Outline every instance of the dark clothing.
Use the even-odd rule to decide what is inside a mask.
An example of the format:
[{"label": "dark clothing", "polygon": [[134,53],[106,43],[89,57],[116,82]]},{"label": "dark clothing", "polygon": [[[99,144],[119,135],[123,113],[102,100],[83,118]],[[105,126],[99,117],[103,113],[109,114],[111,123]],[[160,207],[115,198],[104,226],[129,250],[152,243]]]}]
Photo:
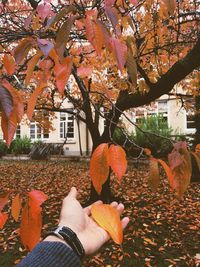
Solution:
[{"label": "dark clothing", "polygon": [[80,260],[73,250],[66,245],[60,242],[52,242],[44,241],[40,243],[39,243],[17,266],[18,267],[81,267],[82,265]]}]

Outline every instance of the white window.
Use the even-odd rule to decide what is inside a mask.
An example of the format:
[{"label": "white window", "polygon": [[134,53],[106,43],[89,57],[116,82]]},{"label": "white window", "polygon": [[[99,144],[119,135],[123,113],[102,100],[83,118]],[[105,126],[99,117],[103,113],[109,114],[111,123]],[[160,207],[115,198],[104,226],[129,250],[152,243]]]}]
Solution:
[{"label": "white window", "polygon": [[195,107],[194,99],[192,98],[185,100],[186,112],[186,129],[188,133],[192,132],[191,133],[195,132],[195,114],[194,105]]},{"label": "white window", "polygon": [[18,125],[16,131],[15,137],[17,138],[21,138],[21,127],[22,126]]},{"label": "white window", "polygon": [[73,140],[75,136],[74,125],[74,116],[72,114],[64,113],[60,113],[60,138],[62,139],[67,138],[67,140]]},{"label": "white window", "polygon": [[195,129],[195,116],[194,112],[190,111],[186,112],[186,123],[187,125],[186,124],[187,129]]},{"label": "white window", "polygon": [[30,138],[33,139],[37,140],[40,139],[48,139],[49,137],[49,133],[44,131],[37,122],[32,122],[30,125]]}]

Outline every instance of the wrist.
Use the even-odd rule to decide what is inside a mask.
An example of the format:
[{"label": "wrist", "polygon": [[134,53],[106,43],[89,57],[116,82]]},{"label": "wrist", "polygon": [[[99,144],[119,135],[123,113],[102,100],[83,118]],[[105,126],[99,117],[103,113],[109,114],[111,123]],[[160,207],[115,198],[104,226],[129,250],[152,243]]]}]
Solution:
[{"label": "wrist", "polygon": [[64,244],[70,248],[71,249],[72,249],[70,245],[65,241],[58,237],[51,235],[47,236],[43,241],[54,242],[59,242]]},{"label": "wrist", "polygon": [[80,258],[81,259],[84,257],[85,253],[84,247],[83,246],[77,235],[71,228],[64,226],[58,226],[48,233],[47,234],[45,240],[46,241],[48,241],[50,236],[50,241],[58,241],[58,239],[61,243],[61,241],[69,246]]}]

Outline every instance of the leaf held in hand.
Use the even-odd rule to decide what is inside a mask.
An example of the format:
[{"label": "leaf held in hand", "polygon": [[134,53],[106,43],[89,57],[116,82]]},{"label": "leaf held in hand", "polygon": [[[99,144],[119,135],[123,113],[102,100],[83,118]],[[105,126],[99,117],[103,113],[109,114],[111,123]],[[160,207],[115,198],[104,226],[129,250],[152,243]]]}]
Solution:
[{"label": "leaf held in hand", "polygon": [[97,223],[105,230],[109,233],[114,242],[118,244],[122,244],[123,240],[123,232],[122,225],[121,223],[119,214],[116,209],[111,206],[112,205],[104,204],[100,204],[96,205],[94,204],[91,209],[91,212],[92,216]]}]

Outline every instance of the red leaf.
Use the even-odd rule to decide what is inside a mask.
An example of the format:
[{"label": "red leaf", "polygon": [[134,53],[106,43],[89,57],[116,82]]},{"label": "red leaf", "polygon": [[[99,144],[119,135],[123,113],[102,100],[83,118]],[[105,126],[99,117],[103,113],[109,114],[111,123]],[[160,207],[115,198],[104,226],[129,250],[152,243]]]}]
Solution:
[{"label": "red leaf", "polygon": [[115,145],[112,144],[109,148],[109,163],[113,171],[116,175],[121,182],[122,177],[125,173],[126,172],[127,166],[126,154],[124,150],[121,146]]},{"label": "red leaf", "polygon": [[90,174],[93,185],[98,194],[100,194],[102,189],[102,186],[106,181],[108,177],[109,171],[109,159],[108,148],[108,144],[104,143],[102,143],[95,149],[92,155],[90,162]]},{"label": "red leaf", "polygon": [[51,12],[51,4],[47,2],[44,2],[38,5],[36,10],[37,10],[39,16],[43,19],[45,19]]},{"label": "red leaf", "polygon": [[6,118],[9,119],[9,117],[13,110],[13,103],[12,96],[9,91],[5,88],[1,86],[0,87],[0,104],[1,108],[4,113]]},{"label": "red leaf", "polygon": [[116,27],[118,23],[118,17],[117,10],[113,7],[109,6],[105,6],[105,12],[108,17],[110,20],[114,29],[116,29]]},{"label": "red leaf", "polygon": [[92,205],[91,212],[92,216],[97,223],[105,230],[109,233],[114,242],[118,244],[122,244],[123,240],[123,232],[119,214],[116,209],[111,206],[112,205],[104,204],[96,204]]},{"label": "red leaf", "polygon": [[0,229],[2,229],[8,218],[8,214],[4,213],[1,213],[0,211]]},{"label": "red leaf", "polygon": [[28,53],[32,46],[32,42],[33,42],[31,38],[29,37],[24,39],[23,39],[14,50],[13,52],[16,63],[19,64],[21,63],[23,59],[25,59]]},{"label": "red leaf", "polygon": [[178,198],[180,199],[183,195],[189,185],[192,172],[191,158],[190,154],[186,148],[186,143],[184,142],[178,142],[178,143],[174,145],[174,148],[172,152],[169,156],[169,162],[172,170],[173,180],[172,187],[176,192]]},{"label": "red leaf", "polygon": [[48,198],[48,196],[43,192],[38,190],[34,190],[30,192],[29,191],[28,195],[30,199],[30,202],[31,200],[33,204],[34,202],[34,206],[41,206],[43,202],[47,200]]},{"label": "red leaf", "polygon": [[126,62],[127,54],[127,48],[126,44],[122,41],[118,39],[114,38],[111,38],[110,40],[113,50],[114,55],[117,61],[118,67],[121,72],[122,72],[122,70]]},{"label": "red leaf", "polygon": [[68,80],[71,73],[72,66],[73,62],[73,58],[71,57],[67,57],[63,59],[61,63],[58,62],[55,64],[54,71],[56,79],[56,83],[58,90],[61,94],[63,94]]},{"label": "red leaf", "polygon": [[99,56],[101,55],[101,51],[104,43],[104,35],[102,29],[102,28],[96,20],[96,13],[92,13],[89,11],[87,11],[85,22],[86,36],[86,37],[88,40],[92,45],[96,51]]},{"label": "red leaf", "polygon": [[15,73],[16,66],[14,58],[10,55],[9,54],[5,54],[3,58],[3,63],[4,67],[6,70],[8,74],[9,75],[13,75],[14,71]]}]

